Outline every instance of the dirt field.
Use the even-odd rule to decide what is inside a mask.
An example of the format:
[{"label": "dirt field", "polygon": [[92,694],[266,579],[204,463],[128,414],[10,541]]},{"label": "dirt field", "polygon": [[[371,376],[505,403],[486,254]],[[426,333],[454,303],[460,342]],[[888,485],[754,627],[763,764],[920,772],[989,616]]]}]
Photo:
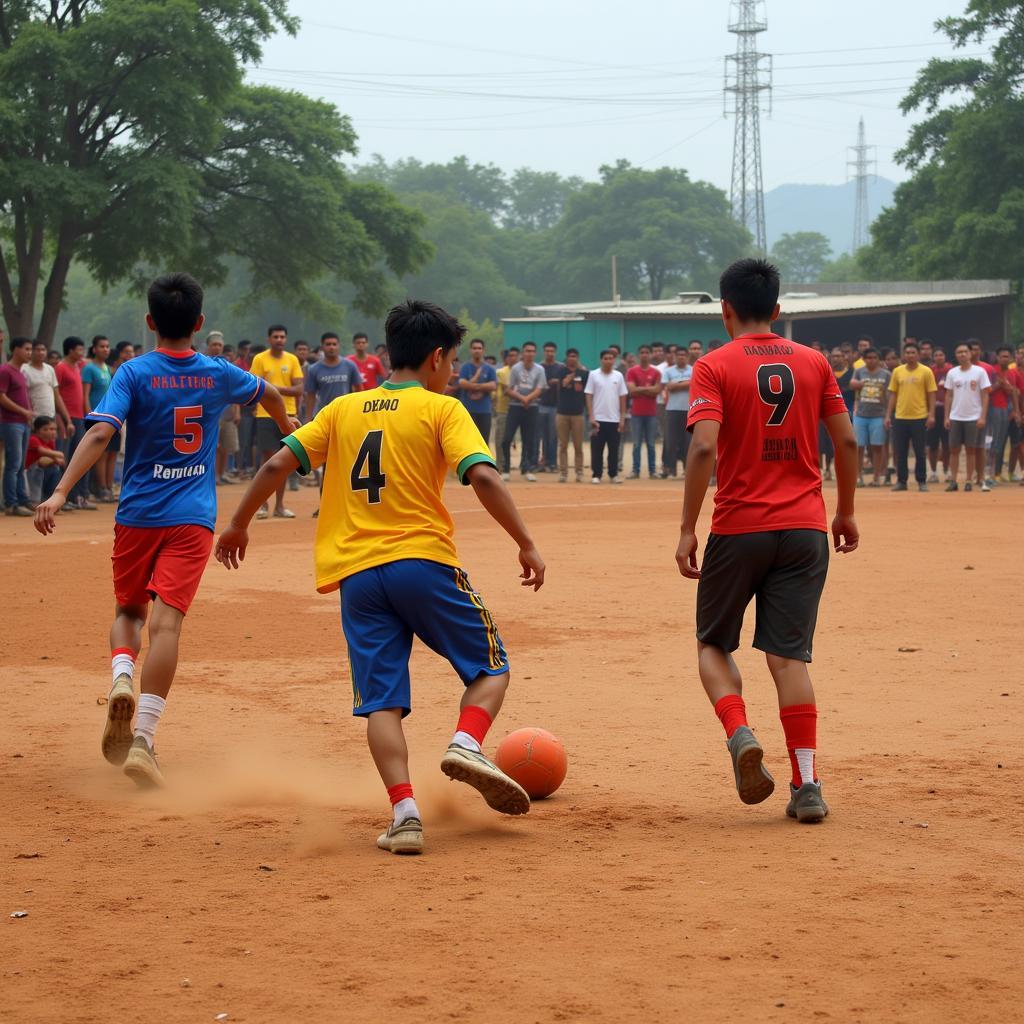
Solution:
[{"label": "dirt field", "polygon": [[[695,676],[694,585],[677,576],[673,560],[682,487],[647,481],[615,488],[513,484],[549,566],[549,582],[537,596],[518,587],[514,549],[460,487],[448,487],[465,564],[496,618],[513,662],[513,688],[488,748],[513,727],[542,724],[564,738],[571,760],[564,789],[520,820],[502,819],[436,769],[454,724],[460,686],[445,665],[420,647],[413,656],[415,714],[407,721],[429,851],[421,858],[393,858],[373,846],[389,812],[351,708],[336,599],[315,595],[311,576],[312,490],[292,497],[300,519],[254,523],[249,560],[237,576],[211,566],[186,626],[180,670],[156,743],[171,787],[157,796],[140,794],[99,755],[108,665],[110,509],[60,518],[58,534],[44,541],[24,521],[1,521],[0,560],[4,589],[0,674],[0,1021],[31,1022],[234,1022],[669,1021],[1007,1022],[1021,1019],[1024,888],[1022,714],[1016,531],[1024,513],[1024,488],[1004,486],[987,495],[861,492],[862,551],[833,561],[816,644],[821,769],[833,814],[819,827],[796,826],[783,816],[788,763],[770,681],[756,652],[740,650],[749,710],[780,788],[769,802],[749,809],[737,801],[721,730]],[[225,488],[221,500],[229,512],[242,488]]]}]

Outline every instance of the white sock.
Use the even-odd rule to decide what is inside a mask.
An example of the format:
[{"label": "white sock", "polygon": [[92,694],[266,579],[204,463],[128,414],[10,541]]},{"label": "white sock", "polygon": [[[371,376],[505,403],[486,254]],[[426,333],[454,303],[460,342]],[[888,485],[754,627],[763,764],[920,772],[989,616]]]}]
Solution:
[{"label": "white sock", "polygon": [[815,767],[815,750],[808,748],[795,748],[794,752],[796,756],[802,785],[814,781]]},{"label": "white sock", "polygon": [[166,706],[166,700],[156,695],[143,693],[139,698],[134,733],[135,737],[143,736],[152,749],[154,743],[155,733],[160,717]]},{"label": "white sock", "polygon": [[129,654],[119,653],[112,656],[112,681],[116,681],[119,676],[126,675],[130,678],[134,676],[135,658]]},{"label": "white sock", "polygon": [[394,823],[397,825],[407,818],[412,817],[422,820],[416,803],[414,798],[409,797],[401,800],[393,805]]},{"label": "white sock", "polygon": [[482,753],[481,747],[474,737],[463,731],[456,731],[453,738],[452,742],[459,746],[477,753]]}]

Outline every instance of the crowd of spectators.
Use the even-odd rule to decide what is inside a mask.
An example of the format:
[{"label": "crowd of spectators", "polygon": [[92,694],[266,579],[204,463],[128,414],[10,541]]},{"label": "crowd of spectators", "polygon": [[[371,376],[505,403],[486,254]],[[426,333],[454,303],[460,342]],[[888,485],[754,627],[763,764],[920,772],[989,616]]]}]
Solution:
[{"label": "crowd of spectators", "polygon": [[[557,474],[559,482],[583,482],[588,466],[592,483],[624,481],[623,439],[632,441],[630,479],[677,479],[685,470],[688,447],[687,415],[693,365],[705,355],[704,343],[641,345],[634,354],[610,345],[590,370],[573,347],[560,357],[554,342],[543,343],[540,360],[535,342],[503,350],[499,363],[480,338],[471,340],[465,362],[455,365],[447,393],[459,398],[494,452],[504,479],[510,480],[516,451],[520,477],[531,483],[542,473]],[[1024,482],[1024,344],[987,353],[979,339],[968,339],[945,350],[925,339],[905,338],[897,351],[865,335],[827,350],[812,342],[829,359],[852,419],[861,455],[861,486],[907,491],[912,464],[918,489],[944,482],[946,491],[988,491],[999,482]],[[35,505],[50,496],[64,466],[85,434],[88,413],[104,396],[117,369],[143,349],[99,335],[88,342],[71,335],[59,351],[19,336],[5,346],[9,358],[0,368],[0,440],[3,446],[3,509],[8,516],[30,516]],[[337,332],[325,332],[315,347],[299,339],[288,350],[288,330],[279,323],[268,328],[266,344],[227,344],[221,331],[210,331],[200,351],[232,362],[273,383],[283,395],[290,415],[306,421],[338,396],[378,386],[390,374],[386,348],[357,332],[346,356]],[[228,485],[250,476],[281,442],[276,424],[258,410],[232,406],[221,420],[217,465],[217,484]],[[69,496],[62,512],[95,510],[100,504],[116,502],[121,434],[115,434],[105,455]],[[832,444],[822,428],[818,447],[824,481],[832,479]],[[273,516],[292,519],[283,488],[274,503]],[[286,486],[298,490],[298,476]],[[711,340],[708,351],[724,343]]]}]

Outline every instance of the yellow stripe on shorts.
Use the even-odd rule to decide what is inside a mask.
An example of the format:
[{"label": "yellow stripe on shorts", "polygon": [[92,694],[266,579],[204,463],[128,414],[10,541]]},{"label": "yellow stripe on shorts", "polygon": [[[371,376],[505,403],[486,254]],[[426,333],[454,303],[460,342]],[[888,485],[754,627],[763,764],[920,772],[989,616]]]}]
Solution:
[{"label": "yellow stripe on shorts", "polygon": [[496,625],[491,614],[484,604],[481,597],[473,588],[464,570],[456,569],[456,583],[460,590],[468,595],[471,601],[479,612],[486,631],[489,650],[489,666],[493,671],[504,667],[506,663],[503,650],[498,635]]}]

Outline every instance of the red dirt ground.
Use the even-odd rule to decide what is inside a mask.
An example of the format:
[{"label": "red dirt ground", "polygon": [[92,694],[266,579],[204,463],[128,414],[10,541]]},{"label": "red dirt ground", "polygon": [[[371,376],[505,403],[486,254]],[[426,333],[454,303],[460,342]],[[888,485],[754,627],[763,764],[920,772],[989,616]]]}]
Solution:
[{"label": "red dirt ground", "polygon": [[[299,519],[254,524],[249,560],[237,576],[211,566],[186,627],[179,673],[157,742],[170,787],[158,795],[141,794],[98,753],[108,674],[110,509],[60,518],[58,534],[44,541],[23,521],[3,522],[0,559],[6,594],[0,651],[0,1020],[16,1022],[204,1022],[226,1012],[232,1021],[437,1022],[675,1021],[1004,1022],[1021,1019],[1024,888],[1022,706],[1014,535],[1024,513],[1024,489],[1005,486],[988,495],[861,492],[862,551],[833,561],[816,644],[822,774],[833,813],[821,827],[796,826],[783,816],[787,761],[770,682],[756,652],[740,650],[750,712],[780,786],[772,800],[750,809],[736,799],[721,731],[694,673],[694,585],[677,576],[673,561],[681,487],[647,482],[618,488],[513,484],[549,566],[549,582],[537,596],[518,587],[514,549],[461,487],[448,488],[466,567],[494,613],[513,661],[513,688],[489,747],[515,726],[542,725],[564,738],[571,760],[563,790],[516,821],[492,815],[472,791],[445,781],[436,766],[452,730],[460,687],[445,664],[420,647],[413,656],[415,714],[407,721],[429,850],[423,858],[393,858],[373,846],[389,808],[364,746],[362,722],[352,719],[336,599],[314,594],[311,574],[312,490],[294,496]],[[241,488],[222,491],[229,512]]]}]

